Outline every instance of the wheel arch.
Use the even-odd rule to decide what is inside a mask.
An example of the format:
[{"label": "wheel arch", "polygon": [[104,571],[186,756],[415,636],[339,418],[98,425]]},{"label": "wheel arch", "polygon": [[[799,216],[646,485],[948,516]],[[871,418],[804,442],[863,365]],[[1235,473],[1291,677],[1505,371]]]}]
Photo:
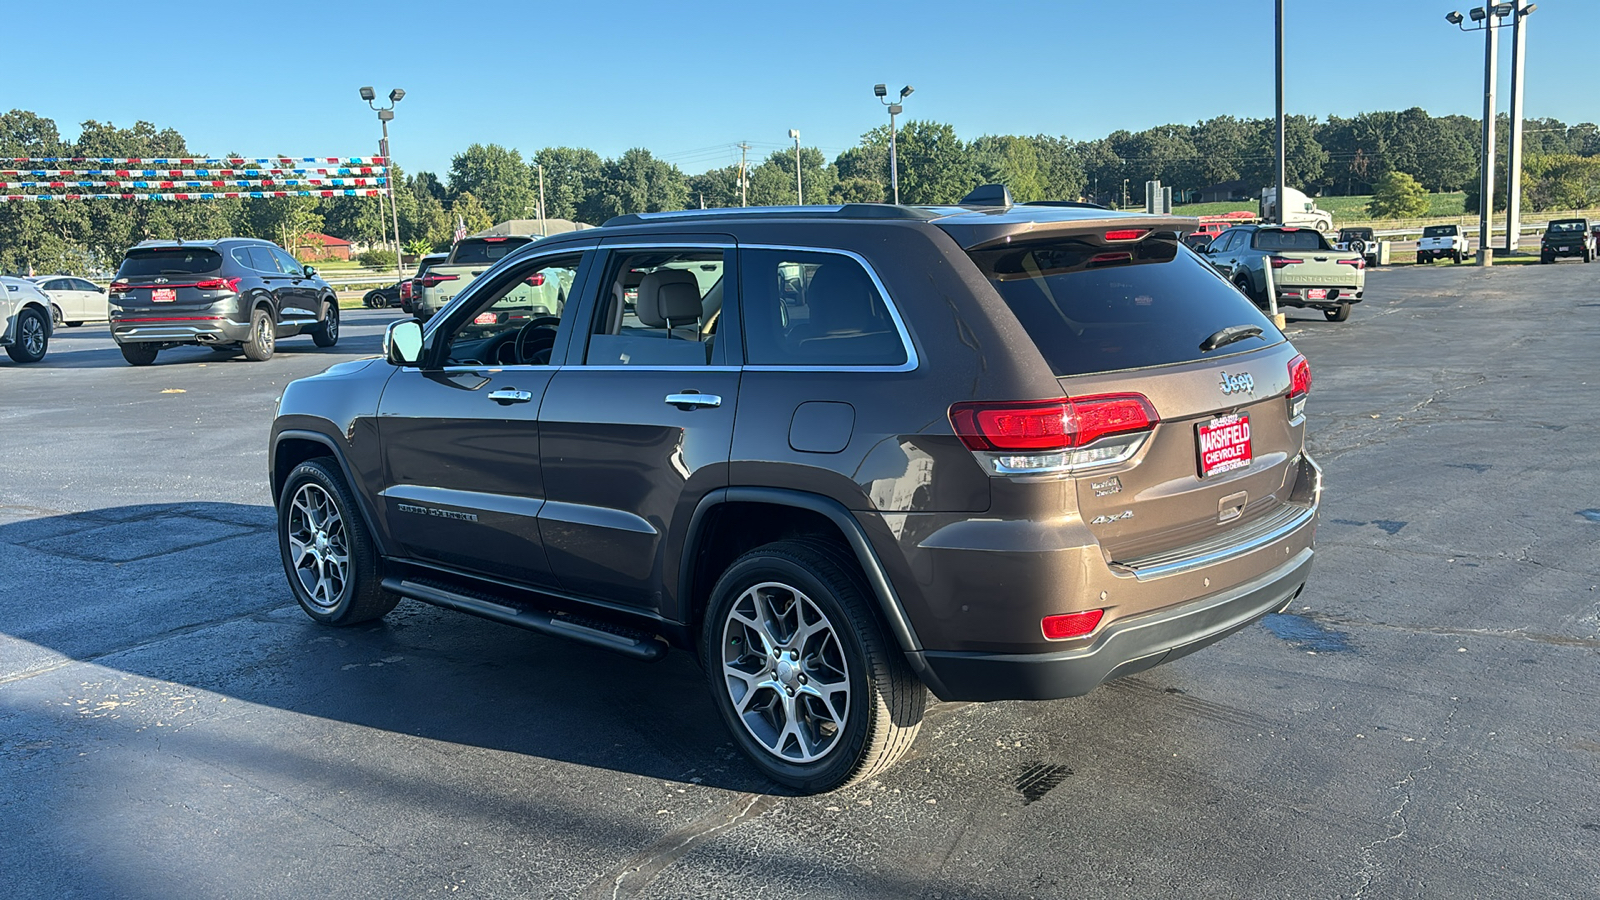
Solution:
[{"label": "wheel arch", "polygon": [[346,459],[343,451],[336,441],[321,433],[302,429],[283,430],[275,436],[269,454],[269,473],[273,505],[276,509],[289,474],[298,465],[312,459],[326,457],[334,460],[356,502],[357,507],[369,534],[380,555],[388,555],[386,531],[377,527],[377,517]]},{"label": "wheel arch", "polygon": [[922,648],[897,593],[863,527],[843,504],[826,496],[787,489],[756,487],[719,488],[701,500],[691,518],[680,560],[677,586],[679,610],[690,634],[696,634],[716,580],[740,555],[760,545],[786,538],[817,538],[831,543],[858,562],[884,626],[907,656]]}]

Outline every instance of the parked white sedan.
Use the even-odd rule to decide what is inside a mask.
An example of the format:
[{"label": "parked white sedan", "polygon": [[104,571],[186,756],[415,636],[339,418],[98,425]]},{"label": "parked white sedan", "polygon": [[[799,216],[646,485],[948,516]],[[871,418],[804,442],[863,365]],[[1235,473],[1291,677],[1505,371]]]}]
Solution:
[{"label": "parked white sedan", "polygon": [[52,322],[55,327],[63,326],[76,327],[88,321],[109,321],[109,305],[106,290],[80,277],[61,275],[37,276],[31,279],[50,299],[52,306]]}]

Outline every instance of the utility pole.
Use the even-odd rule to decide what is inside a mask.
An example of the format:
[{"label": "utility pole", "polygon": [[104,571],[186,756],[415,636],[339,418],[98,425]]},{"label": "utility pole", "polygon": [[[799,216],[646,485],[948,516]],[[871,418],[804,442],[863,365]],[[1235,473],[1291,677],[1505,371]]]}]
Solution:
[{"label": "utility pole", "polygon": [[538,184],[539,190],[538,213],[540,225],[540,232],[542,237],[548,237],[545,216],[545,197],[542,164],[535,162],[538,172]]},{"label": "utility pole", "polygon": [[1511,87],[1510,118],[1511,129],[1509,148],[1507,189],[1508,202],[1506,251],[1508,255],[1518,249],[1521,219],[1520,200],[1522,166],[1523,102],[1523,71],[1525,59],[1526,17],[1532,10],[1532,5],[1523,0],[1515,0],[1513,14],[1512,83]]},{"label": "utility pole", "polygon": [[1284,95],[1284,0],[1276,1],[1276,126],[1275,141],[1276,173],[1275,216],[1276,224],[1285,224],[1286,172],[1286,125]]},{"label": "utility pole", "polygon": [[795,143],[796,176],[797,188],[797,205],[804,205],[802,184],[801,163],[800,132],[794,128],[789,131],[789,136],[794,139]]},{"label": "utility pole", "polygon": [[1491,16],[1485,22],[1485,85],[1482,130],[1482,169],[1480,173],[1480,189],[1479,244],[1478,265],[1482,267],[1493,266],[1493,248],[1491,242],[1495,186],[1496,126],[1496,67],[1498,44],[1498,31]]},{"label": "utility pole", "polygon": [[741,150],[741,159],[739,169],[739,181],[741,201],[741,207],[747,206],[746,180],[745,176],[746,170],[746,160],[749,147],[748,143],[742,142],[739,146]]}]

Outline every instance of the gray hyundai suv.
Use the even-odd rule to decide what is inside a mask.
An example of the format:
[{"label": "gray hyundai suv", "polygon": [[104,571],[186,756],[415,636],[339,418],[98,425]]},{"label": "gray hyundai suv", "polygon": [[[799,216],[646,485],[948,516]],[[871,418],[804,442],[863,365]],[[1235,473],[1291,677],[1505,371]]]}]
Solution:
[{"label": "gray hyundai suv", "polygon": [[1270,320],[1179,241],[1193,219],[1014,204],[992,191],[983,203],[929,209],[876,204],[624,215],[597,229],[549,238],[509,254],[427,323],[394,322],[379,358],[343,364],[287,386],[268,440],[282,558],[293,593],[313,620],[336,626],[376,619],[407,597],[648,660],[676,647],[698,655],[718,709],[739,746],[769,778],[803,792],[825,791],[882,773],[913,744],[928,696],[969,701],[1066,698],[1194,651],[1288,605],[1307,582],[1320,494],[1320,470],[1303,449],[1309,365]]}]

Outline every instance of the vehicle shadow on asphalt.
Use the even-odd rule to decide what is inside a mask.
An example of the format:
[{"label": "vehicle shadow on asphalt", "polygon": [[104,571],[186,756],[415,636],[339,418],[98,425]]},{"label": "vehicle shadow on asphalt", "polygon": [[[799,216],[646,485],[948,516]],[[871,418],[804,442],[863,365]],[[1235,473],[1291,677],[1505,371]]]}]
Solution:
[{"label": "vehicle shadow on asphalt", "polygon": [[[85,340],[70,340],[77,335],[68,335],[65,340],[58,331],[52,338],[45,359],[25,366],[34,369],[132,368],[117,348],[104,346],[79,349]],[[276,346],[274,356],[290,356],[329,355],[329,366],[350,355],[371,356],[381,353],[382,337],[375,334],[341,338],[334,348],[318,348],[308,339],[285,339]],[[162,350],[151,367],[198,364],[237,364],[260,365],[243,356],[239,350],[215,351],[199,346],[184,346]],[[83,334],[84,339],[106,340],[106,334]]]},{"label": "vehicle shadow on asphalt", "polygon": [[[537,772],[543,759],[746,792],[783,794],[743,761],[711,703],[705,677],[690,654],[675,652],[659,663],[642,662],[407,600],[381,621],[335,629],[315,624],[296,605],[284,579],[270,506],[199,502],[116,507],[56,515],[0,507],[0,551],[11,561],[0,570],[0,647],[14,637],[35,646],[47,659],[20,659],[20,677],[74,660],[309,716],[340,721],[420,739],[518,754]],[[38,598],[56,596],[68,581],[72,586],[72,616]],[[9,665],[0,678],[16,680],[19,671]]]}]

